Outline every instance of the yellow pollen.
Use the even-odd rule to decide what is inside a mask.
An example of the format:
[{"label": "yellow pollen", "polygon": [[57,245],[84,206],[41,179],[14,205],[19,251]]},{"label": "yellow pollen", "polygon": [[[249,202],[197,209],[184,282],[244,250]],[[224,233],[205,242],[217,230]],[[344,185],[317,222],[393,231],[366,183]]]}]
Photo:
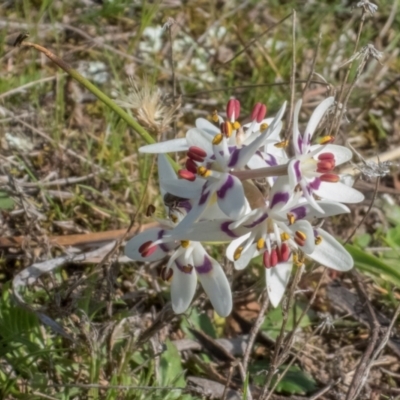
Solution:
[{"label": "yellow pollen", "polygon": [[289,142],[287,141],[289,140],[285,140],[280,142],[279,142],[275,144],[274,143],[274,147],[279,148],[283,148],[287,147]]},{"label": "yellow pollen", "polygon": [[216,110],[212,113],[211,118],[211,119],[214,123],[218,123],[219,121],[219,117],[217,112]]},{"label": "yellow pollen", "polygon": [[295,215],[291,213],[287,213],[287,217],[290,225],[294,224],[294,223],[296,220]]},{"label": "yellow pollen", "polygon": [[216,145],[220,144],[223,138],[223,135],[221,133],[217,133],[219,134],[215,135],[212,141],[213,146],[214,145]]},{"label": "yellow pollen", "polygon": [[176,215],[172,214],[170,215],[170,219],[171,219],[173,223],[177,223],[178,221],[178,217]]},{"label": "yellow pollen", "polygon": [[322,240],[322,237],[319,235],[315,237],[315,244],[318,245],[322,242],[323,238]]},{"label": "yellow pollen", "polygon": [[293,254],[293,262],[295,266],[300,267],[304,264],[304,256],[299,254],[295,254],[297,253]]},{"label": "yellow pollen", "polygon": [[318,144],[327,144],[332,142],[334,138],[331,136],[322,136],[324,137],[319,138],[318,142],[320,143]]},{"label": "yellow pollen", "polygon": [[203,177],[207,177],[211,175],[211,171],[207,169],[207,168],[203,166],[199,166],[197,169],[197,173],[201,176]]},{"label": "yellow pollen", "polygon": [[295,233],[298,238],[304,241],[308,238],[307,237],[305,233],[301,231],[296,231]]},{"label": "yellow pollen", "polygon": [[182,240],[181,242],[181,246],[184,248],[188,248],[189,244],[190,246],[190,241],[186,240]]},{"label": "yellow pollen", "polygon": [[239,247],[235,250],[234,255],[234,260],[237,261],[240,257],[243,250],[243,247]]},{"label": "yellow pollen", "polygon": [[233,129],[232,124],[233,123],[227,122],[226,125],[227,123],[226,128],[226,134],[225,132],[227,138],[231,137]]},{"label": "yellow pollen", "polygon": [[260,126],[260,130],[261,132],[267,129],[269,126],[267,123],[262,123]]},{"label": "yellow pollen", "polygon": [[263,238],[259,238],[261,239],[258,239],[257,244],[257,250],[260,250],[264,248],[265,244],[265,240]]},{"label": "yellow pollen", "polygon": [[286,241],[290,239],[290,237],[288,233],[284,232],[282,232],[280,236],[281,237],[281,241]]},{"label": "yellow pollen", "polygon": [[234,130],[236,130],[240,128],[241,126],[240,122],[236,121],[232,124]]}]

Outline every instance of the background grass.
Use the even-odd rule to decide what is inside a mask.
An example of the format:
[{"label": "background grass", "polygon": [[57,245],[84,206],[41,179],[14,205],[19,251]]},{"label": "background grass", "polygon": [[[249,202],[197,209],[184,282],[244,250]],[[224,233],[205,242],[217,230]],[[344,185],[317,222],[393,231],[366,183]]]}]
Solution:
[{"label": "background grass", "polygon": [[[216,319],[203,296],[198,297],[190,313],[167,320],[140,347],[136,340],[153,322],[169,299],[168,286],[157,278],[158,265],[122,264],[112,260],[101,268],[70,264],[41,280],[26,293],[27,301],[61,324],[72,341],[53,332],[33,314],[12,303],[9,283],[16,272],[38,260],[46,260],[66,250],[49,244],[44,237],[126,228],[141,203],[160,205],[156,171],[151,168],[153,157],[138,155],[137,148],[144,144],[138,135],[102,103],[36,51],[9,46],[20,31],[29,31],[29,40],[48,47],[113,98],[120,99],[130,91],[129,75],[161,88],[166,104],[174,104],[173,84],[181,103],[180,118],[163,135],[164,139],[183,135],[197,117],[210,115],[215,109],[222,113],[228,99],[233,95],[241,101],[244,120],[256,102],[266,102],[271,116],[290,95],[290,81],[293,50],[296,58],[296,99],[300,96],[315,56],[316,81],[326,80],[326,85],[311,84],[304,97],[304,108],[308,116],[321,98],[338,92],[347,67],[340,68],[352,56],[361,13],[347,2],[249,1],[156,1],[106,0],[102,1],[6,0],[0,6],[0,125],[1,157],[0,174],[1,236],[24,236],[28,239],[20,249],[3,249],[0,267],[0,390],[4,399],[100,399],[186,399],[203,397],[193,390],[179,390],[189,384],[189,375],[224,382],[230,368],[205,349],[198,352],[179,352],[172,342],[185,338],[197,339],[189,328],[198,329],[215,338],[237,338],[247,333],[243,321]],[[396,2],[380,0],[377,14],[366,17],[359,48],[371,42],[383,54],[382,64],[370,58],[350,98],[337,143],[349,140],[365,158],[399,146],[399,62],[398,51],[400,14],[395,12]],[[398,211],[398,170],[394,168],[391,175],[382,180],[376,205],[349,249],[368,279],[369,291],[376,307],[389,316],[398,301],[398,258],[400,243],[395,215]],[[348,345],[349,353],[338,361],[343,371],[334,371],[327,357],[317,356],[316,368],[305,358],[292,369],[277,390],[284,395],[306,395],[354,368],[359,342],[362,346],[367,336],[362,324],[351,319],[343,319],[323,291],[301,325],[300,340],[327,316],[335,320],[336,330],[318,334],[311,344],[329,355]],[[258,311],[263,273],[255,262],[242,276],[228,272],[235,294],[235,313],[250,323]],[[268,367],[270,351],[262,340],[253,355],[250,384],[263,385],[263,373]],[[330,223],[327,229],[344,239],[366,211],[366,205],[357,205],[350,216]],[[387,397],[398,383],[398,358],[393,358],[388,368],[393,374],[379,370],[371,377],[371,385],[384,382],[388,389],[381,394]],[[270,312],[261,332],[273,341],[282,316],[280,309]],[[313,288],[320,272],[307,272],[300,285],[306,290]],[[278,22],[296,9],[296,47],[292,47],[292,18]],[[46,186],[46,180],[83,178],[80,182]],[[173,17],[172,44],[163,24]],[[232,387],[240,392],[244,386],[234,373]],[[346,391],[343,385],[328,393],[329,399]],[[308,291],[298,296],[298,308],[304,306]],[[392,195],[393,203],[384,202],[383,193]],[[373,191],[366,181],[364,189],[368,198]],[[349,81],[355,76],[358,62],[354,62]],[[136,222],[149,222],[142,211]],[[345,276],[337,278],[350,288]],[[319,37],[321,41],[317,56],[316,49]],[[27,187],[21,183],[38,183]],[[161,132],[151,131],[155,138]]]}]

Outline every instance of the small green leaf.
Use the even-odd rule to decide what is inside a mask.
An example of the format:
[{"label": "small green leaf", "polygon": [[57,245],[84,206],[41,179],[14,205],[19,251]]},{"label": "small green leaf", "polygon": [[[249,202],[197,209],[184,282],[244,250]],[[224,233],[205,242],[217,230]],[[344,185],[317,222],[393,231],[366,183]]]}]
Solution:
[{"label": "small green leaf", "polygon": [[170,340],[167,340],[165,344],[166,345],[166,349],[163,353],[160,360],[160,386],[169,386],[173,384],[176,387],[186,387],[186,382],[183,375],[183,370],[181,362],[181,358],[179,353],[177,349]]},{"label": "small green leaf", "polygon": [[183,319],[181,323],[181,328],[185,333],[188,338],[196,339],[195,338],[188,328],[191,327],[202,331],[208,335],[213,338],[217,338],[216,332],[213,323],[210,319],[207,314],[200,314],[196,308],[192,308],[188,319]]},{"label": "small green leaf", "polygon": [[10,210],[14,208],[14,201],[6,192],[2,191],[0,191],[0,210]]}]

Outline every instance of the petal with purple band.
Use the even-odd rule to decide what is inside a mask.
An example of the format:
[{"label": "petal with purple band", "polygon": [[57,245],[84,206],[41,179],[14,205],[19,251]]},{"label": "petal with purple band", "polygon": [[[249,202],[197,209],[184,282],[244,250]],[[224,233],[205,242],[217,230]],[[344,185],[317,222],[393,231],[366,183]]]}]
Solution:
[{"label": "petal with purple band", "polygon": [[302,177],[300,166],[300,161],[298,160],[293,160],[289,162],[288,167],[288,175],[289,183],[291,190],[294,190],[297,184],[301,181]]},{"label": "petal with purple band", "polygon": [[207,274],[211,272],[212,270],[212,265],[210,259],[207,255],[204,255],[203,262],[202,264],[195,265],[196,272],[199,274]]},{"label": "petal with purple band", "polygon": [[229,283],[221,266],[217,261],[207,255],[205,251],[200,244],[198,244],[203,250],[197,249],[193,254],[194,265],[196,266],[203,265],[205,256],[211,264],[211,270],[207,273],[199,273],[198,278],[201,283],[204,290],[208,296],[216,312],[223,317],[229,315],[232,309],[232,296]]},{"label": "petal with purple band", "polygon": [[296,220],[305,218],[307,215],[307,208],[304,206],[297,206],[299,207],[292,208],[290,211],[290,213],[294,214]]},{"label": "petal with purple band", "polygon": [[197,282],[196,274],[192,270],[192,273],[183,272],[177,265],[178,261],[174,265],[171,286],[171,301],[172,307],[175,313],[179,314],[185,312],[190,305],[195,293]]},{"label": "petal with purple band", "polygon": [[224,174],[218,185],[216,192],[218,204],[222,212],[230,218],[235,219],[239,217],[242,213],[246,211],[246,200],[243,187],[241,181],[236,177],[229,174]]},{"label": "petal with purple band", "polygon": [[254,220],[249,223],[243,224],[244,227],[250,229],[254,228],[255,227],[264,221],[268,218],[268,214],[266,213],[262,213],[258,218]]},{"label": "petal with purple band", "polygon": [[270,207],[270,208],[274,208],[274,207],[282,202],[284,206],[288,201],[290,196],[288,192],[275,192],[271,200]]}]

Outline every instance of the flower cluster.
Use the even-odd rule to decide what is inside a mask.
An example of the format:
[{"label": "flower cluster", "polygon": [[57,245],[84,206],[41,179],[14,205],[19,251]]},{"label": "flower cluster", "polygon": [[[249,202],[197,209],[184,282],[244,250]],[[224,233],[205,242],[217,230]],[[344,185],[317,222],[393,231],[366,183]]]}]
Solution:
[{"label": "flower cluster", "polygon": [[[217,313],[226,317],[232,310],[232,298],[230,286],[220,263],[208,254],[203,244],[227,242],[226,255],[236,269],[244,269],[254,257],[260,257],[264,266],[267,291],[272,305],[276,307],[283,297],[293,266],[301,267],[308,258],[335,270],[346,271],[353,267],[353,260],[341,244],[321,227],[325,218],[351,211],[344,203],[356,203],[363,200],[363,195],[352,187],[346,179],[335,173],[335,167],[352,159],[352,152],[345,147],[332,144],[333,138],[326,136],[320,137],[314,145],[313,136],[322,119],[335,101],[330,97],[320,103],[311,116],[303,134],[299,130],[299,115],[302,101],[297,102],[294,112],[292,147],[287,153],[288,142],[280,138],[286,103],[273,118],[266,118],[267,107],[259,102],[253,108],[250,124],[240,125],[240,102],[233,98],[227,104],[226,119],[214,113],[210,121],[200,118],[196,120],[196,126],[188,131],[185,137],[142,147],[140,151],[144,153],[158,153],[158,168],[160,187],[168,219],[159,221],[159,227],[148,230],[132,238],[126,245],[125,252],[131,259],[149,262],[159,260],[169,254],[169,260],[162,272],[163,279],[171,281],[171,296],[173,309],[180,314],[189,307],[195,292],[198,278]],[[185,167],[176,174],[163,153],[186,152]]]}]

